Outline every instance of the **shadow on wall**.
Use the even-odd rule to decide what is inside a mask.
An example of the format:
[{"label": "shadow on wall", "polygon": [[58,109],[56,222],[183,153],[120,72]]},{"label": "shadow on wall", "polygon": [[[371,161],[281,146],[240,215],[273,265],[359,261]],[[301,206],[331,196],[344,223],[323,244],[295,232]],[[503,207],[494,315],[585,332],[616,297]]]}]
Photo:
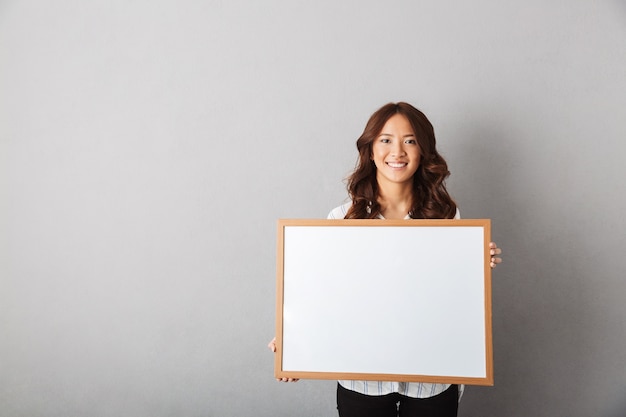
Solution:
[{"label": "shadow on wall", "polygon": [[612,410],[608,415],[607,413],[607,417],[623,417],[626,413],[626,399],[622,399],[620,405],[619,403],[616,407],[612,408]]},{"label": "shadow on wall", "polygon": [[492,219],[492,237],[504,251],[504,263],[495,270],[493,278],[493,331],[495,386],[486,388],[469,387],[461,404],[462,416],[495,415],[517,416],[540,415],[547,409],[560,409],[567,415],[585,415],[579,401],[585,399],[583,372],[578,368],[589,347],[587,337],[579,325],[584,318],[583,284],[587,278],[575,255],[585,251],[585,242],[567,224],[562,213],[564,201],[545,175],[551,167],[543,165],[541,158],[537,158],[533,138],[526,138],[507,127],[499,129],[492,124],[489,128],[479,127],[466,131],[464,142],[458,144],[451,166],[455,180],[452,191],[460,206],[464,218],[487,217]]},{"label": "shadow on wall", "polygon": [[451,157],[447,157],[452,173],[450,183],[453,196],[459,205],[463,218],[490,218],[492,222],[492,238],[504,251],[504,263],[495,270],[493,276],[493,332],[495,387],[468,387],[460,406],[460,415],[467,416],[492,415],[508,415],[509,405],[515,403],[520,391],[517,383],[519,375],[530,372],[527,364],[532,362],[531,357],[511,349],[511,338],[508,334],[513,331],[513,337],[532,334],[531,324],[526,322],[522,313],[508,300],[511,296],[511,282],[517,287],[525,287],[526,280],[517,274],[522,270],[519,253],[523,248],[517,227],[522,221],[522,208],[517,200],[519,181],[515,181],[514,174],[518,170],[520,150],[510,146],[511,139],[506,134],[506,129],[498,129],[492,125],[488,128],[474,126],[470,129],[464,128],[462,133],[455,135],[462,138],[456,145]]}]

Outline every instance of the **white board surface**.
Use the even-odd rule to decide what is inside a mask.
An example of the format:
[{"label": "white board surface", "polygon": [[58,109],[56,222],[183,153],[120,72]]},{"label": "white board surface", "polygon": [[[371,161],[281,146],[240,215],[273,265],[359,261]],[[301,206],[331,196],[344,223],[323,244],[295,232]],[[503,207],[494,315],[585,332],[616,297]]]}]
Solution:
[{"label": "white board surface", "polygon": [[354,379],[410,379],[414,377],[424,382],[447,379],[455,383],[459,378],[478,383],[490,380],[490,312],[489,287],[489,275],[486,249],[489,243],[484,220],[392,221],[310,220],[301,225],[296,221],[288,221],[278,229],[282,236],[282,273],[279,277],[279,304],[276,309],[280,317],[280,373],[292,377]]}]

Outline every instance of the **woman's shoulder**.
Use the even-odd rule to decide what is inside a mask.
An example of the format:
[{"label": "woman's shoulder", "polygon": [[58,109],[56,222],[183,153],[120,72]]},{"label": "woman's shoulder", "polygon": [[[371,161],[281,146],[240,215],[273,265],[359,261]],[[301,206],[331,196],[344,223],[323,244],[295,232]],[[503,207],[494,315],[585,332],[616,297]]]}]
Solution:
[{"label": "woman's shoulder", "polygon": [[352,204],[352,202],[348,202],[344,204],[335,208],[328,214],[327,219],[344,219],[346,215]]},{"label": "woman's shoulder", "polygon": [[[352,202],[347,202],[331,210],[326,219],[344,219],[348,211],[352,205]],[[457,207],[454,219],[461,219],[460,211],[458,207]]]}]

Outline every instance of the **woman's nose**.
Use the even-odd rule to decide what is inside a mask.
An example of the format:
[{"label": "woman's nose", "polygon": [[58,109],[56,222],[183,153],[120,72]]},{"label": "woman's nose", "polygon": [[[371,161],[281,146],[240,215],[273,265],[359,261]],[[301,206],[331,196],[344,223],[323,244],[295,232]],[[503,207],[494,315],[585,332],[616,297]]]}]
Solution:
[{"label": "woman's nose", "polygon": [[392,155],[393,157],[404,156],[406,153],[402,145],[401,144],[397,144],[393,147],[392,151]]}]

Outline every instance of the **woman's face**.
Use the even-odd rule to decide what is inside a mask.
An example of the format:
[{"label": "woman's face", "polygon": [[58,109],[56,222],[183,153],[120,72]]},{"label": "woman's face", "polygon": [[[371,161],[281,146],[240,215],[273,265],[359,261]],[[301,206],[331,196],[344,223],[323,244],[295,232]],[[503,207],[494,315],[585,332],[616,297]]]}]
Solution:
[{"label": "woman's face", "polygon": [[416,138],[412,128],[407,118],[400,114],[395,114],[386,123],[383,127],[381,132],[375,140],[372,146],[372,157],[377,169],[377,180],[379,185],[384,187],[387,184],[406,184],[411,185],[413,177],[419,166],[420,158],[420,149]]}]

